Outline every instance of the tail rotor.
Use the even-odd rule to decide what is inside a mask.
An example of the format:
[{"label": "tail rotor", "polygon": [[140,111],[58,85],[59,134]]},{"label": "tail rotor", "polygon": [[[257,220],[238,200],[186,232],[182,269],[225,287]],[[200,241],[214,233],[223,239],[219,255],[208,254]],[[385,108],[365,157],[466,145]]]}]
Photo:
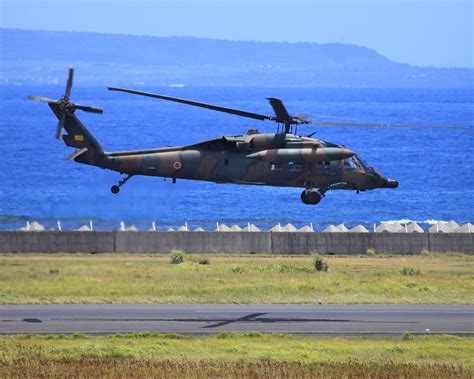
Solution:
[{"label": "tail rotor", "polygon": [[69,99],[71,90],[72,88],[73,81],[74,69],[73,68],[69,68],[68,72],[68,76],[64,98]]},{"label": "tail rotor", "polygon": [[61,113],[57,127],[56,132],[56,138],[59,139],[62,137],[62,132],[66,118],[68,114],[72,114],[78,109],[87,112],[103,114],[103,109],[98,107],[94,107],[85,105],[77,104],[70,101],[70,96],[73,83],[74,69],[70,68],[68,72],[68,77],[66,85],[65,93],[59,100],[55,100],[44,97],[38,96],[28,96],[28,99],[34,101],[45,102],[51,105],[55,105],[56,107]]}]

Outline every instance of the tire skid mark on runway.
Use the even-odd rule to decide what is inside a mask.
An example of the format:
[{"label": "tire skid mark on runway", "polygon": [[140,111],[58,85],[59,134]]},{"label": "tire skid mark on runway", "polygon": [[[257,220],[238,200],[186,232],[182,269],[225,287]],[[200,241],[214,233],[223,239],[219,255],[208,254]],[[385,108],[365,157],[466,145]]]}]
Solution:
[{"label": "tire skid mark on runway", "polygon": [[208,305],[189,304],[173,305],[114,304],[86,305],[0,305],[0,314],[4,315],[0,323],[0,334],[14,334],[31,333],[50,334],[54,333],[69,334],[77,332],[99,335],[113,333],[151,332],[158,333],[177,333],[203,335],[215,334],[222,331],[231,332],[243,332],[258,331],[266,333],[285,333],[320,336],[329,335],[400,335],[404,332],[415,334],[451,334],[474,336],[474,307],[454,305],[323,305]]}]

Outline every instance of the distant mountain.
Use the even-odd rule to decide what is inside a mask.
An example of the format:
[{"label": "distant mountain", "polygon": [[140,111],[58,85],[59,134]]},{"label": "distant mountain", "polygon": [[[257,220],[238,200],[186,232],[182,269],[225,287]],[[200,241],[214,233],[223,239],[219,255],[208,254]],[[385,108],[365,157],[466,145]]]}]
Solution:
[{"label": "distant mountain", "polygon": [[179,84],[201,86],[304,86],[351,87],[474,87],[474,69],[444,69],[412,66],[393,62],[371,49],[347,44],[289,43],[218,40],[188,37],[154,37],[91,33],[34,31],[11,29],[0,29],[1,51],[0,83],[37,84],[55,83],[64,79],[65,68],[71,66],[80,70],[80,84],[143,84],[164,85]]}]

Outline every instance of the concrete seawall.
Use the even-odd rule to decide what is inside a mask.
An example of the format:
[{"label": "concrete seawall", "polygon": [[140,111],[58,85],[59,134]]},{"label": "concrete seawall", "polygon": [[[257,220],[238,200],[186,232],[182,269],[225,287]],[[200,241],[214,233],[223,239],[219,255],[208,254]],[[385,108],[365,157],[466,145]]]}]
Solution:
[{"label": "concrete seawall", "polygon": [[365,254],[370,248],[377,253],[404,254],[419,254],[423,251],[436,253],[451,252],[474,254],[474,234],[450,233],[445,234],[421,233],[300,233],[280,232],[276,233],[228,232],[124,232],[120,231],[100,232],[55,231],[37,232],[25,232],[5,231],[0,233],[0,253],[30,253],[35,252],[50,253],[69,252],[103,253],[107,252],[126,253],[168,253],[175,248],[190,253],[232,253],[247,254],[257,253],[280,254]]}]

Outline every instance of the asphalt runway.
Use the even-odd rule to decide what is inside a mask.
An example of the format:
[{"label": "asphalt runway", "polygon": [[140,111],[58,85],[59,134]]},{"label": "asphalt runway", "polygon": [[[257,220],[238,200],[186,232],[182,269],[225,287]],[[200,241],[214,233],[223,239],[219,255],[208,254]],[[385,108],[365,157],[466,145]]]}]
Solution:
[{"label": "asphalt runway", "polygon": [[70,333],[79,332],[90,334],[124,333],[149,331],[154,332],[205,335],[223,331],[236,332],[246,332],[253,331],[287,333],[307,335],[327,335],[344,336],[367,335],[399,335],[405,332],[416,334],[436,334],[443,333],[468,336],[474,336],[474,306],[440,305],[270,305],[200,305],[196,304],[166,305],[119,304],[107,305],[59,305],[0,305],[0,334],[29,333]]}]

